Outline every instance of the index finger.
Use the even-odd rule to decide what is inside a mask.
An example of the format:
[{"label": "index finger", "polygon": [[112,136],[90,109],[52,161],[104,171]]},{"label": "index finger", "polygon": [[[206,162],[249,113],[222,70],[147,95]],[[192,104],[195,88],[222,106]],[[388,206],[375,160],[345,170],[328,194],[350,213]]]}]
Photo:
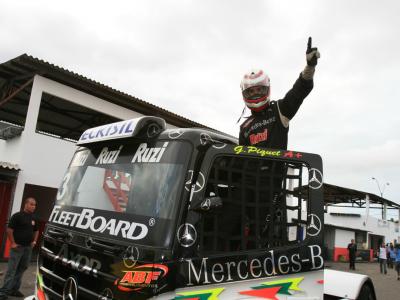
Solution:
[{"label": "index finger", "polygon": [[311,50],[312,46],[312,37],[309,37],[308,40],[307,46],[307,50]]}]

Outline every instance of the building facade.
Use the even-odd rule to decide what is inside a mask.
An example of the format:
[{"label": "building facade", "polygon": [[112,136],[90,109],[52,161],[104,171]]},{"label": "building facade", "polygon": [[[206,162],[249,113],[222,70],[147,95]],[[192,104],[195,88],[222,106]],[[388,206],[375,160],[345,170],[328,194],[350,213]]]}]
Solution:
[{"label": "building facade", "polygon": [[359,260],[368,261],[374,261],[376,258],[376,253],[381,243],[397,244],[400,240],[399,221],[384,220],[363,214],[345,213],[332,213],[325,213],[324,220],[325,227],[324,236],[325,244],[328,251],[328,256],[331,260],[338,261],[348,261],[348,253],[347,246],[353,238],[357,244]]},{"label": "building facade", "polygon": [[185,127],[206,127],[129,95],[123,93],[74,73],[27,55],[22,55],[0,65],[0,220],[2,225],[0,231],[0,259],[8,257],[9,247],[4,226],[11,215],[21,209],[23,199],[29,196],[37,198],[37,215],[42,231],[48,218],[55,199],[57,189],[75,149],[75,142],[83,131],[89,128],[121,120],[130,119],[146,115],[155,115],[165,119],[168,128]]}]

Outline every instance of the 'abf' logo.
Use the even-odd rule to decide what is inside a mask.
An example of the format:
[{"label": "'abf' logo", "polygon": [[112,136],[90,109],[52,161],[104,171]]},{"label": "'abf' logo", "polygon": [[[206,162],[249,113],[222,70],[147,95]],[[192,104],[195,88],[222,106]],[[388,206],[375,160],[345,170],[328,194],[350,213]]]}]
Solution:
[{"label": "'abf' logo", "polygon": [[157,287],[155,283],[160,279],[166,276],[168,272],[168,267],[164,265],[158,264],[146,264],[144,265],[138,266],[131,270],[122,271],[126,274],[120,279],[117,279],[114,283],[120,291],[128,292],[138,290],[145,288],[153,288]]}]

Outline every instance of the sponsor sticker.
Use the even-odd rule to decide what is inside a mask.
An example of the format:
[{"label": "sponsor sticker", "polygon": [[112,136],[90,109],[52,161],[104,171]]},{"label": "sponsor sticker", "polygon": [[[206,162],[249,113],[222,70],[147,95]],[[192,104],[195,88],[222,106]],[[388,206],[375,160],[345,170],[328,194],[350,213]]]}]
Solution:
[{"label": "sponsor sticker", "polygon": [[246,146],[238,145],[240,146],[236,146],[234,149],[235,154],[247,153],[250,154],[257,154],[262,157],[266,156],[281,157],[283,152],[284,151],[278,150],[268,150],[260,148],[253,146]]},{"label": "sponsor sticker", "polygon": [[88,231],[95,233],[103,233],[130,240],[140,240],[146,237],[148,233],[148,227],[141,223],[106,217],[102,215],[96,215],[96,211],[92,209],[84,208],[79,212],[73,212],[60,209],[61,205],[55,205],[48,221],[53,223]]},{"label": "sponsor sticker", "polygon": [[125,274],[121,278],[116,280],[114,284],[118,289],[122,291],[127,292],[138,290],[145,288],[157,288],[157,281],[167,275],[169,270],[167,266],[159,264],[146,264],[135,267],[131,270],[127,270],[121,271]]},{"label": "sponsor sticker", "polygon": [[160,162],[161,159],[169,143],[170,142],[165,142],[162,147],[157,147],[149,148],[146,143],[141,143],[138,148],[132,159],[132,163],[156,163]]},{"label": "sponsor sticker", "polygon": [[266,128],[263,132],[252,134],[249,136],[250,140],[250,144],[254,145],[267,140],[268,138],[268,131]]},{"label": "sponsor sticker", "polygon": [[[299,159],[303,156],[301,153],[292,151],[274,150],[270,150],[253,146],[249,146],[239,145],[233,148],[235,154],[247,153],[248,154],[254,154],[258,155],[262,157],[274,157],[295,158]],[[263,137],[264,132],[259,136],[254,136],[254,142],[260,142]],[[265,134],[265,138],[267,134],[267,132],[266,131]]]},{"label": "sponsor sticker", "polygon": [[78,144],[81,144],[98,141],[132,136],[134,130],[137,123],[137,118],[132,120],[128,120],[114,123],[89,129],[84,132],[79,139]]},{"label": "sponsor sticker", "polygon": [[[235,280],[244,280],[275,276],[314,270],[323,269],[324,261],[322,254],[322,248],[318,245],[310,245],[299,250],[299,252],[295,251],[288,252],[288,251],[281,252],[274,250],[270,250],[263,257],[249,258],[243,257],[242,259],[235,257],[235,259],[224,261],[219,261],[205,257],[201,259],[186,259],[183,265],[184,271],[187,275],[187,279],[186,286],[190,286],[202,284],[213,284],[225,282],[231,282]],[[288,288],[294,290],[298,289],[298,284],[302,279],[292,282]],[[275,284],[280,283],[274,281]]]},{"label": "sponsor sticker", "polygon": [[114,164],[116,161],[123,147],[122,145],[116,150],[109,150],[109,148],[108,147],[104,147],[101,151],[95,163],[96,165],[101,164]]}]

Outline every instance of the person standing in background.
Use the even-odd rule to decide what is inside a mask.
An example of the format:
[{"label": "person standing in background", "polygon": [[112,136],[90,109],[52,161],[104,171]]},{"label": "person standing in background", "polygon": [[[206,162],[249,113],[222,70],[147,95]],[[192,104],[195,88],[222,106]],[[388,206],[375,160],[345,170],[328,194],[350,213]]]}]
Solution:
[{"label": "person standing in background", "polygon": [[357,250],[357,246],[354,239],[353,240],[352,238],[351,243],[349,243],[347,248],[349,253],[349,266],[350,270],[355,270],[355,262]]},{"label": "person standing in background", "polygon": [[380,270],[381,275],[382,273],[387,274],[387,250],[384,242],[383,241],[379,249],[379,256]]},{"label": "person standing in background", "polygon": [[10,254],[8,262],[7,271],[4,278],[4,283],[0,290],[0,300],[4,300],[8,298],[8,296],[21,297],[25,297],[19,290],[21,285],[21,281],[24,271],[28,268],[31,257],[32,249],[36,244],[38,236],[38,225],[33,214],[36,208],[36,201],[34,197],[29,197],[24,200],[24,206],[23,210],[12,215],[7,228],[7,236],[11,244]]},{"label": "person standing in background", "polygon": [[388,266],[389,267],[393,269],[395,264],[395,260],[396,256],[394,247],[393,243],[390,243],[389,249],[389,253]]},{"label": "person standing in background", "polygon": [[397,244],[396,246],[395,253],[396,257],[395,258],[395,266],[397,273],[397,280],[400,280],[400,244]]}]

